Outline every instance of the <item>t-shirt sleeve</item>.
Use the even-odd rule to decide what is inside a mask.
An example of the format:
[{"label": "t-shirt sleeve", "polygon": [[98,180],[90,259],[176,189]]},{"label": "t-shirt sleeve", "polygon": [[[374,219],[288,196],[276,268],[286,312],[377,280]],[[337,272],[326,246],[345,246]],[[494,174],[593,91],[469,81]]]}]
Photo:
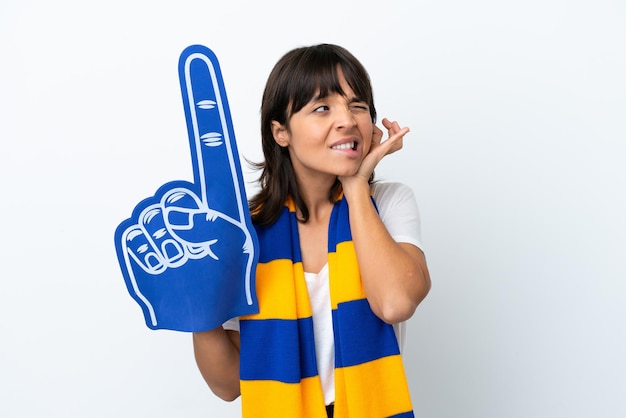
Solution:
[{"label": "t-shirt sleeve", "polygon": [[240,330],[239,318],[235,317],[227,321],[223,324],[223,328],[226,330],[230,330],[239,332]]},{"label": "t-shirt sleeve", "polygon": [[393,182],[382,182],[373,184],[373,196],[382,221],[392,237],[397,242],[401,242],[413,244],[424,251],[421,235],[421,224],[420,215],[416,199],[412,190],[407,186],[401,183]]}]

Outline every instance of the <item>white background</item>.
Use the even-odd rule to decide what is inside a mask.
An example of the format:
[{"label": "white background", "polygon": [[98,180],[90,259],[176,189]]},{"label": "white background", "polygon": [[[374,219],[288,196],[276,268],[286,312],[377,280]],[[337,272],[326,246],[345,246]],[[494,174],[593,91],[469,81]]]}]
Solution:
[{"label": "white background", "polygon": [[[297,46],[330,41],[347,47],[366,65],[373,81],[378,112],[411,127],[403,150],[384,161],[377,171],[378,179],[406,181],[416,193],[422,214],[424,241],[434,287],[411,321],[405,359],[418,418],[626,417],[626,76],[626,5],[622,0],[430,1],[164,1],[1,1],[0,6],[0,199],[0,417],[238,417],[240,403],[223,403],[207,389],[195,366],[189,334],[147,329],[138,306],[127,293],[114,251],[113,232],[139,201],[170,180],[191,180],[191,166],[177,72],[178,55],[190,44],[201,43],[213,49],[221,63],[241,157],[260,159],[259,122],[260,95],[271,67],[282,54]],[[246,181],[256,178],[246,169]]]}]

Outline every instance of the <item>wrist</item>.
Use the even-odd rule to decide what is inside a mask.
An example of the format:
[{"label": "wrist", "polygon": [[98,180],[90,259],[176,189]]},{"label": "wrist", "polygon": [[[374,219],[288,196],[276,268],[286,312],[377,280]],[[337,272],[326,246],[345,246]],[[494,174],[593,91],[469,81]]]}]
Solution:
[{"label": "wrist", "polygon": [[350,178],[352,179],[346,181],[342,180],[342,185],[343,193],[346,199],[350,202],[354,202],[360,199],[369,199],[371,192],[371,188],[370,184],[368,180],[364,179]]}]

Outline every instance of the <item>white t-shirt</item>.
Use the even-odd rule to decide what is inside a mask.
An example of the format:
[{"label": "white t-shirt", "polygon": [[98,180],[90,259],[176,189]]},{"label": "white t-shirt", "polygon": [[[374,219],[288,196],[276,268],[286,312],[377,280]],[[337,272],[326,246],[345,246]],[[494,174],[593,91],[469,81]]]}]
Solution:
[{"label": "white t-shirt", "polygon": [[[314,336],[318,370],[324,393],[325,401],[327,405],[333,402],[335,397],[334,376],[334,340],[330,299],[328,265],[326,264],[319,273],[304,272],[313,314]],[[412,190],[404,184],[398,183],[386,183],[382,182],[373,184],[373,195],[382,221],[392,237],[397,242],[410,243],[422,249],[421,237],[420,218],[416,201]],[[394,329],[401,351],[404,347],[405,333],[405,323],[395,324]],[[239,323],[236,317],[224,323],[224,329],[239,331]]]}]

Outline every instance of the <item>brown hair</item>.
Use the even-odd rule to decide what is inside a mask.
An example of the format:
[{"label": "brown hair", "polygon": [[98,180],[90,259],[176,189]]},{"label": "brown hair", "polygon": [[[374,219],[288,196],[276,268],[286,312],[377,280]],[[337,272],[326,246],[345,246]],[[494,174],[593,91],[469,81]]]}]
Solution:
[{"label": "brown hair", "polygon": [[[360,100],[368,104],[372,121],[376,121],[376,115],[370,78],[362,64],[348,51],[340,46],[329,44],[320,44],[312,46],[293,49],[284,55],[276,64],[270,74],[263,95],[261,109],[261,132],[264,161],[251,164],[261,172],[259,179],[260,190],[249,202],[253,222],[257,225],[264,226],[271,225],[279,217],[286,198],[289,194],[302,215],[300,221],[307,222],[310,213],[299,193],[294,171],[287,148],[279,146],[274,139],[272,131],[272,120],[288,127],[290,117],[304,107],[314,96],[325,97],[331,94],[344,94],[340,85],[339,68],[348,84]],[[334,201],[341,187],[338,179],[329,192],[329,200]]]}]

